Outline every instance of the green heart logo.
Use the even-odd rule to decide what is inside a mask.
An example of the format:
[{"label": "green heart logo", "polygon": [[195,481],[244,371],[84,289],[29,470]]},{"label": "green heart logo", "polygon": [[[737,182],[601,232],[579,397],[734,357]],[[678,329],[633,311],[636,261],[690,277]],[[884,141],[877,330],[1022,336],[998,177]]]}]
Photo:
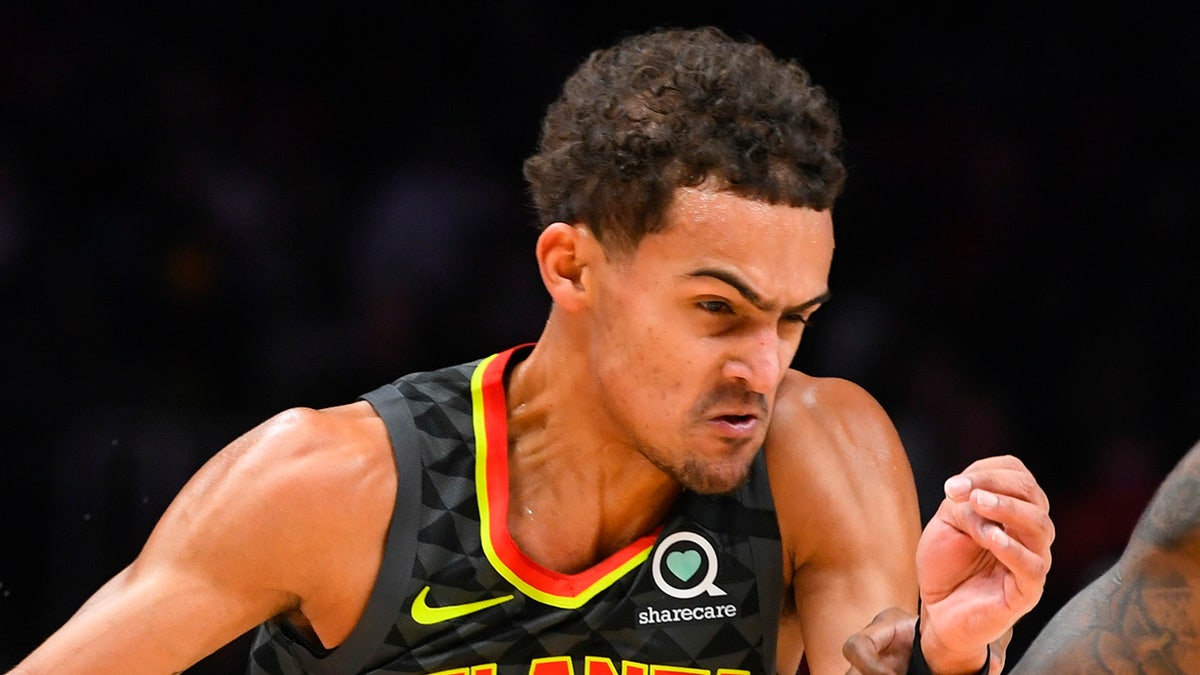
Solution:
[{"label": "green heart logo", "polygon": [[668,569],[677,577],[686,582],[696,573],[701,564],[701,556],[699,552],[694,550],[686,551],[675,551],[668,554],[666,562]]}]

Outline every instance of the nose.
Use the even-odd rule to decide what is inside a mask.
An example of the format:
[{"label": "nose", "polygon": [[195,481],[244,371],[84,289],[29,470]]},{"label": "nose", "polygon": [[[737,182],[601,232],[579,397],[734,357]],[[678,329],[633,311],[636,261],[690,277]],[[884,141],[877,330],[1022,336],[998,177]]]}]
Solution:
[{"label": "nose", "polygon": [[725,361],[722,372],[725,377],[743,382],[747,388],[756,393],[767,395],[774,392],[782,376],[784,343],[773,331],[757,331],[740,343],[736,353],[730,355]]}]

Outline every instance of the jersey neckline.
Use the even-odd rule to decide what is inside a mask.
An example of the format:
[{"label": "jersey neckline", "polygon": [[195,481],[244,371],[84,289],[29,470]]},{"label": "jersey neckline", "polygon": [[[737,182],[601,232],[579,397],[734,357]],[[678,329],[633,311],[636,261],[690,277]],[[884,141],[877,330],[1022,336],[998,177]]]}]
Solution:
[{"label": "jersey neckline", "polygon": [[523,356],[532,345],[523,344],[483,359],[475,368],[471,380],[473,422],[476,445],[476,492],[480,513],[481,539],[485,553],[495,570],[526,595],[548,605],[571,609],[577,608],[646,560],[661,530],[661,526],[585,570],[570,575],[546,568],[534,561],[518,548],[509,531],[507,521],[509,499],[507,423],[507,406],[504,376],[516,353]]}]

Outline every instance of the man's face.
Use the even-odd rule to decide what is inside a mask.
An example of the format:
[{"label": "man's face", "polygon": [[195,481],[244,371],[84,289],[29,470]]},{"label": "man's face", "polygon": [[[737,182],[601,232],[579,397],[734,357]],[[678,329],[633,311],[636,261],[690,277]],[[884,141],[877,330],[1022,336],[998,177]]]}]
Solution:
[{"label": "man's face", "polygon": [[765,438],[779,385],[797,350],[805,321],[825,298],[834,244],[830,212],[768,204],[709,189],[678,189],[665,229],[645,237],[634,251],[608,258],[596,269],[597,286],[590,357],[603,405],[630,442],[654,464],[691,490],[708,493],[727,492],[744,482],[750,462]]}]

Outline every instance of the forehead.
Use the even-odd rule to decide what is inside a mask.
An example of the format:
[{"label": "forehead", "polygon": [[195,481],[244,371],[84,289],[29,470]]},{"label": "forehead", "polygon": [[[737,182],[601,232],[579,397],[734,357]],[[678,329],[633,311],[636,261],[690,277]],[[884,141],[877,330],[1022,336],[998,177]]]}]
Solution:
[{"label": "forehead", "polygon": [[757,287],[761,292],[786,298],[810,294],[814,296],[826,291],[834,244],[831,212],[762,202],[728,192],[704,188],[679,188],[676,193],[662,230],[645,236],[634,251],[631,263],[649,266],[655,272],[685,275],[694,269],[715,267],[735,273]]},{"label": "forehead", "polygon": [[815,244],[822,234],[831,236],[831,218],[828,211],[819,211],[806,207],[795,207],[782,204],[773,204],[738,195],[731,192],[709,187],[677,188],[666,217],[667,227],[691,230],[693,236],[712,226],[719,232],[738,239],[764,229],[779,229],[781,234],[791,237],[808,237]]}]

